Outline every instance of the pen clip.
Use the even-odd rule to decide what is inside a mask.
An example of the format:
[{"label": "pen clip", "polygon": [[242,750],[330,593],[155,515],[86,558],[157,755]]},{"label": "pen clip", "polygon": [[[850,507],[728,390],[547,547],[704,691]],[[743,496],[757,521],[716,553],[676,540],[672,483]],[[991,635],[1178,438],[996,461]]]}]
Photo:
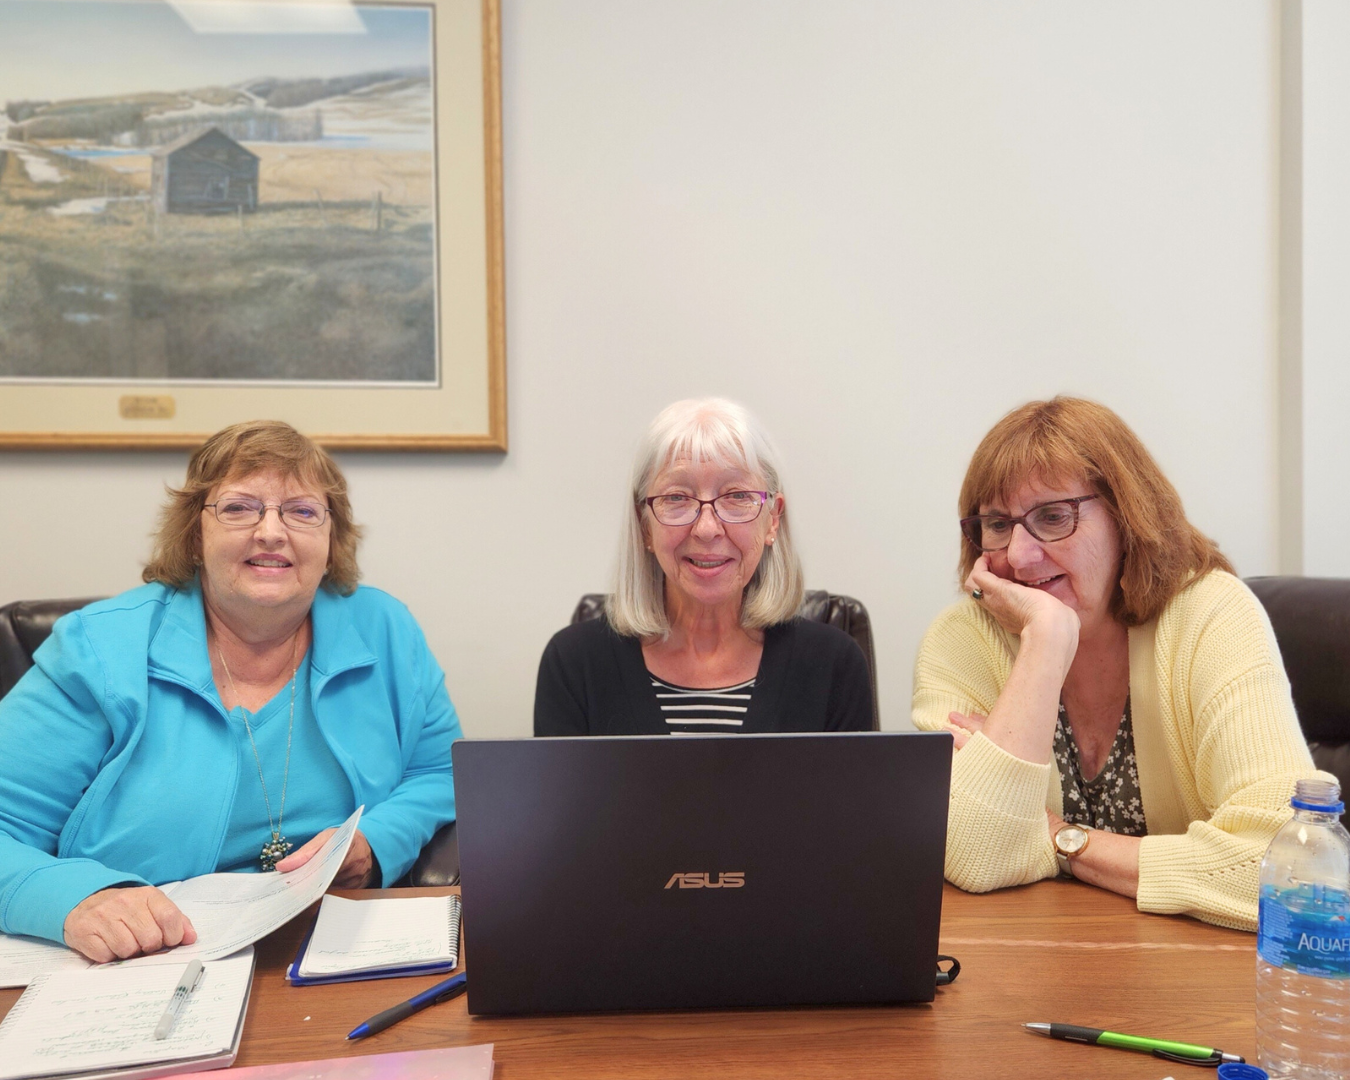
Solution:
[{"label": "pen clip", "polygon": [[1152,1054],[1157,1057],[1173,1062],[1203,1067],[1215,1068],[1222,1063],[1223,1059],[1219,1051],[1215,1050],[1207,1057],[1202,1058],[1182,1055],[1159,1049],[1153,1049]]}]

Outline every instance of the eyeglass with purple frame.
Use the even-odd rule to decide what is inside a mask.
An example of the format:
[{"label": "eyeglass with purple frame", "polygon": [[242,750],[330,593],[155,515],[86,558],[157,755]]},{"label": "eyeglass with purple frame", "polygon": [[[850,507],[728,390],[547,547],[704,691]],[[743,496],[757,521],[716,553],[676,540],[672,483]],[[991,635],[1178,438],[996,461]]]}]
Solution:
[{"label": "eyeglass with purple frame", "polygon": [[683,526],[693,524],[701,514],[703,506],[711,504],[714,514],[726,524],[745,524],[757,519],[769,496],[768,491],[731,491],[708,500],[702,500],[690,495],[674,494],[651,496],[642,500],[648,507],[658,522],[668,526]]},{"label": "eyeglass with purple frame", "polygon": [[979,550],[986,552],[1003,550],[1009,546],[1015,525],[1021,524],[1032,537],[1043,544],[1067,539],[1078,528],[1080,504],[1101,497],[1096,493],[1067,499],[1058,499],[1037,505],[1020,517],[997,514],[976,515],[960,519],[960,526],[966,539]]}]

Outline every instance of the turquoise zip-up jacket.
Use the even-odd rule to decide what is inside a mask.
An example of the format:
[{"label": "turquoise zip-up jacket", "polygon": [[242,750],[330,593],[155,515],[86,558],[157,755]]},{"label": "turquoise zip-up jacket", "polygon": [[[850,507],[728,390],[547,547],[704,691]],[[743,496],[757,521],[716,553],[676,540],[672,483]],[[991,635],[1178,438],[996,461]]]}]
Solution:
[{"label": "turquoise zip-up jacket", "polygon": [[[35,665],[0,703],[0,931],[62,941],[65,917],[87,895],[119,883],[159,884],[216,871],[240,777],[238,749],[212,680],[200,586],[179,589],[151,583],[66,615],[34,656]],[[408,608],[380,590],[362,587],[346,598],[320,588],[312,605],[311,697],[317,725],[365,811],[359,826],[378,858],[385,886],[401,878],[437,829],[455,817],[450,744],[462,734],[443,676]]]}]

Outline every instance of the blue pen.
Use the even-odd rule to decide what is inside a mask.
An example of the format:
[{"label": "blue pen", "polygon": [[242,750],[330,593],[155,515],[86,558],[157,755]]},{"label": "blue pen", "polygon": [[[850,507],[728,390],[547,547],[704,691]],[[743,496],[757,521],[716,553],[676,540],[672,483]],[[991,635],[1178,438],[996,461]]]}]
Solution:
[{"label": "blue pen", "polygon": [[466,973],[460,973],[434,986],[410,999],[380,1013],[359,1025],[347,1035],[348,1040],[358,1039],[373,1035],[430,1006],[452,999],[466,990]]}]

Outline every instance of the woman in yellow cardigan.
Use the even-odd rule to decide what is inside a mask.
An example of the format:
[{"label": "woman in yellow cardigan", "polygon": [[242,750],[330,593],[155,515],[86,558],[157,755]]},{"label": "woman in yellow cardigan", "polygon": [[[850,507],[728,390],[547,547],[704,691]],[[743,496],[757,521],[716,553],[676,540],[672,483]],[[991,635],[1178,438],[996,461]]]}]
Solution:
[{"label": "woman in yellow cardigan", "polygon": [[1213,543],[1187,521],[1178,495],[1133,432],[1110,409],[1081,399],[1059,398],[1014,409],[991,430],[975,452],[960,493],[966,598],[940,614],[923,639],[916,666],[912,720],[922,730],[951,730],[956,738],[945,875],[960,888],[980,892],[1065,874],[1136,899],[1140,911],[1187,914],[1219,925],[1255,930],[1260,857],[1285,819],[1295,780],[1317,775],[1298,725],[1280,655],[1264,610]]}]

